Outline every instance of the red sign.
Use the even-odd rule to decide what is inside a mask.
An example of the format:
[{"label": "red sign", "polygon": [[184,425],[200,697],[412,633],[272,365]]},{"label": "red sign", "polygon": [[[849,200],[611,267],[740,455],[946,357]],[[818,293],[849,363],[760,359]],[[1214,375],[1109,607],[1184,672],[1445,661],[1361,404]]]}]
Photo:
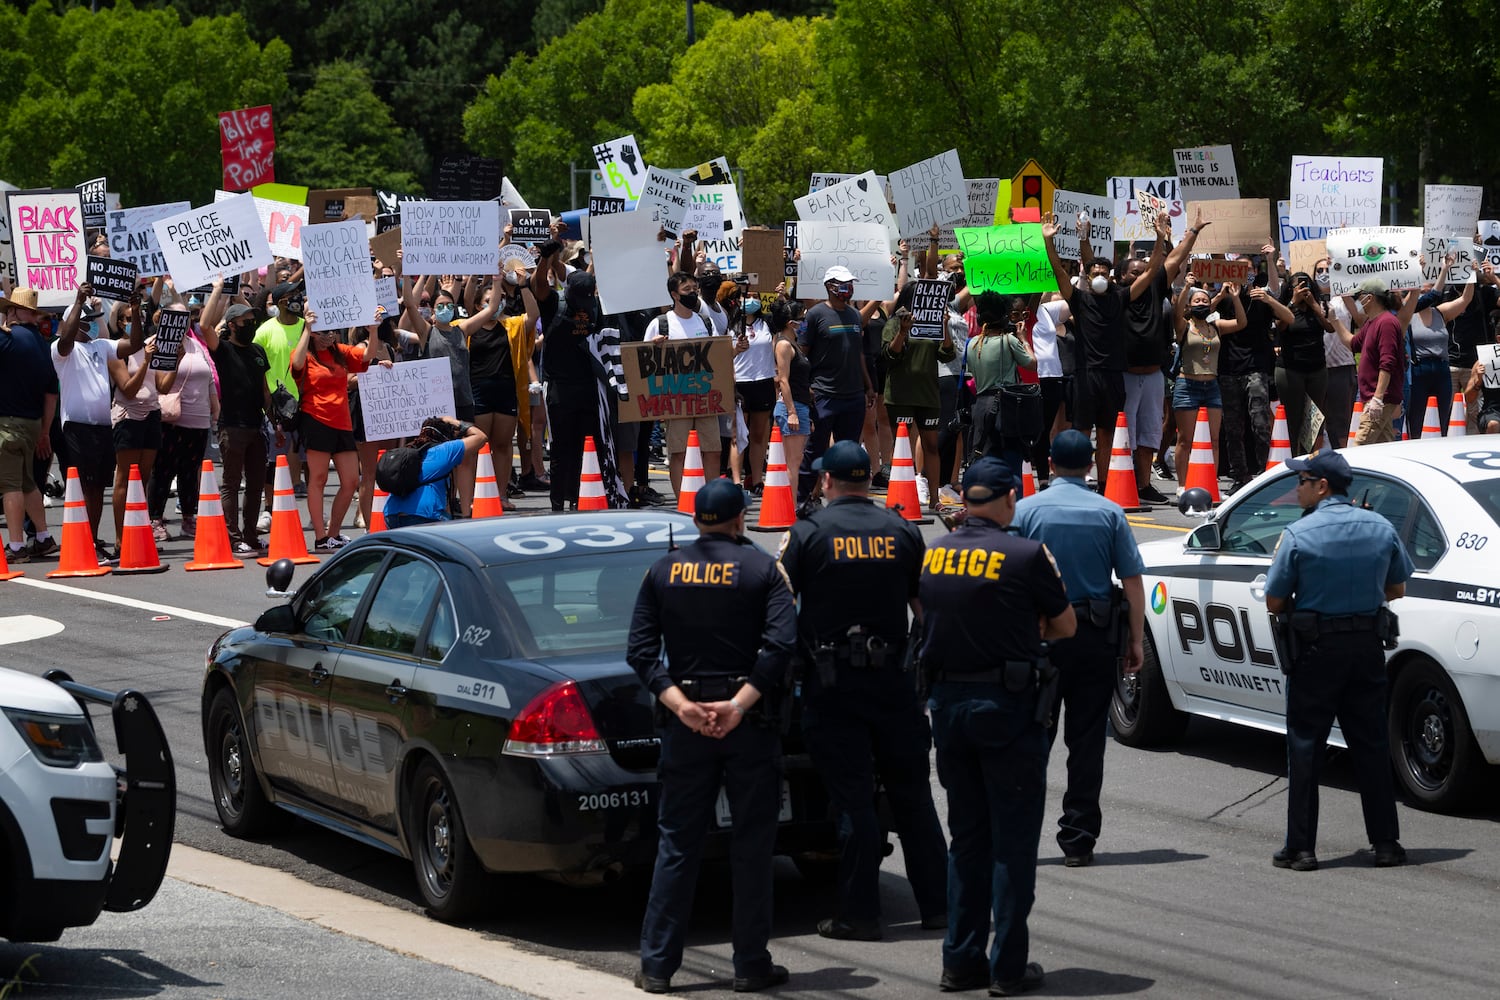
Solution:
[{"label": "red sign", "polygon": [[223,165],[222,188],[227,191],[245,191],[257,185],[275,181],[273,160],[275,144],[271,105],[252,108],[220,113],[221,151]]}]

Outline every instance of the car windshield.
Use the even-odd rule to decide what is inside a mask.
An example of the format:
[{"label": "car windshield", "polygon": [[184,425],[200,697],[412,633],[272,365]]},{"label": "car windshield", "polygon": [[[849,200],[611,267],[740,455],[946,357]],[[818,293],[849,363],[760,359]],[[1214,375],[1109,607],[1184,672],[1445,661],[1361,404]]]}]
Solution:
[{"label": "car windshield", "polygon": [[534,560],[489,566],[486,571],[504,603],[514,605],[529,628],[536,654],[573,654],[616,650],[623,656],[637,594],[648,568],[666,552],[663,547]]},{"label": "car windshield", "polygon": [[1465,484],[1466,491],[1476,500],[1489,516],[1493,522],[1500,526],[1500,478],[1478,481]]}]

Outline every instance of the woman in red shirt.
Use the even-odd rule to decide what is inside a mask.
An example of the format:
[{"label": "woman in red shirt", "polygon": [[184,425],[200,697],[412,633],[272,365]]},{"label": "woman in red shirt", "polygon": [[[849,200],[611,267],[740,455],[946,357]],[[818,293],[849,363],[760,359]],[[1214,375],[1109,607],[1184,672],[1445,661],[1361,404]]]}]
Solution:
[{"label": "woman in red shirt", "polygon": [[[357,449],[348,397],[348,375],[364,372],[372,361],[388,367],[393,363],[385,344],[376,336],[365,346],[350,346],[340,342],[337,331],[312,331],[317,316],[308,309],[300,338],[291,356],[291,371],[297,381],[300,395],[299,427],[307,453],[308,509],[314,532],[314,551],[334,551],[351,541],[339,533],[359,479]],[[341,481],[331,507],[329,523],[325,530],[323,505],[330,457]]]}]

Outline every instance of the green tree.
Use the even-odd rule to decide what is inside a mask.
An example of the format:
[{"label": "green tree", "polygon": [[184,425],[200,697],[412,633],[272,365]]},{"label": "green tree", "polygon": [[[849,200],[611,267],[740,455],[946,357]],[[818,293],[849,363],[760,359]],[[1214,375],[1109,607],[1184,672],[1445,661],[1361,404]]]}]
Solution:
[{"label": "green tree", "polygon": [[319,68],[312,87],[302,95],[280,131],[276,156],[278,178],[314,187],[344,187],[371,186],[404,192],[420,191],[423,171],[420,139],[394,124],[390,108],[375,94],[367,71],[351,62],[337,61]]}]

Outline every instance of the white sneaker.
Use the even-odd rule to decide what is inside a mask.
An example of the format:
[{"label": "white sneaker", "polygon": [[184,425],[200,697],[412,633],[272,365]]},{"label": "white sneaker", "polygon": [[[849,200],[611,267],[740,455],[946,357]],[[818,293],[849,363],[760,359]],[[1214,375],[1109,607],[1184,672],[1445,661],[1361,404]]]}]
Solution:
[{"label": "white sneaker", "polygon": [[924,507],[928,505],[930,501],[930,493],[928,484],[925,476],[917,475],[915,479],[916,486],[919,502]]},{"label": "white sneaker", "polygon": [[947,504],[958,505],[962,503],[962,499],[959,493],[949,484],[944,484],[939,491],[939,497],[941,501]]},{"label": "white sneaker", "polygon": [[272,526],[272,512],[264,509],[261,513],[257,521],[257,530],[262,533],[269,532]]}]

